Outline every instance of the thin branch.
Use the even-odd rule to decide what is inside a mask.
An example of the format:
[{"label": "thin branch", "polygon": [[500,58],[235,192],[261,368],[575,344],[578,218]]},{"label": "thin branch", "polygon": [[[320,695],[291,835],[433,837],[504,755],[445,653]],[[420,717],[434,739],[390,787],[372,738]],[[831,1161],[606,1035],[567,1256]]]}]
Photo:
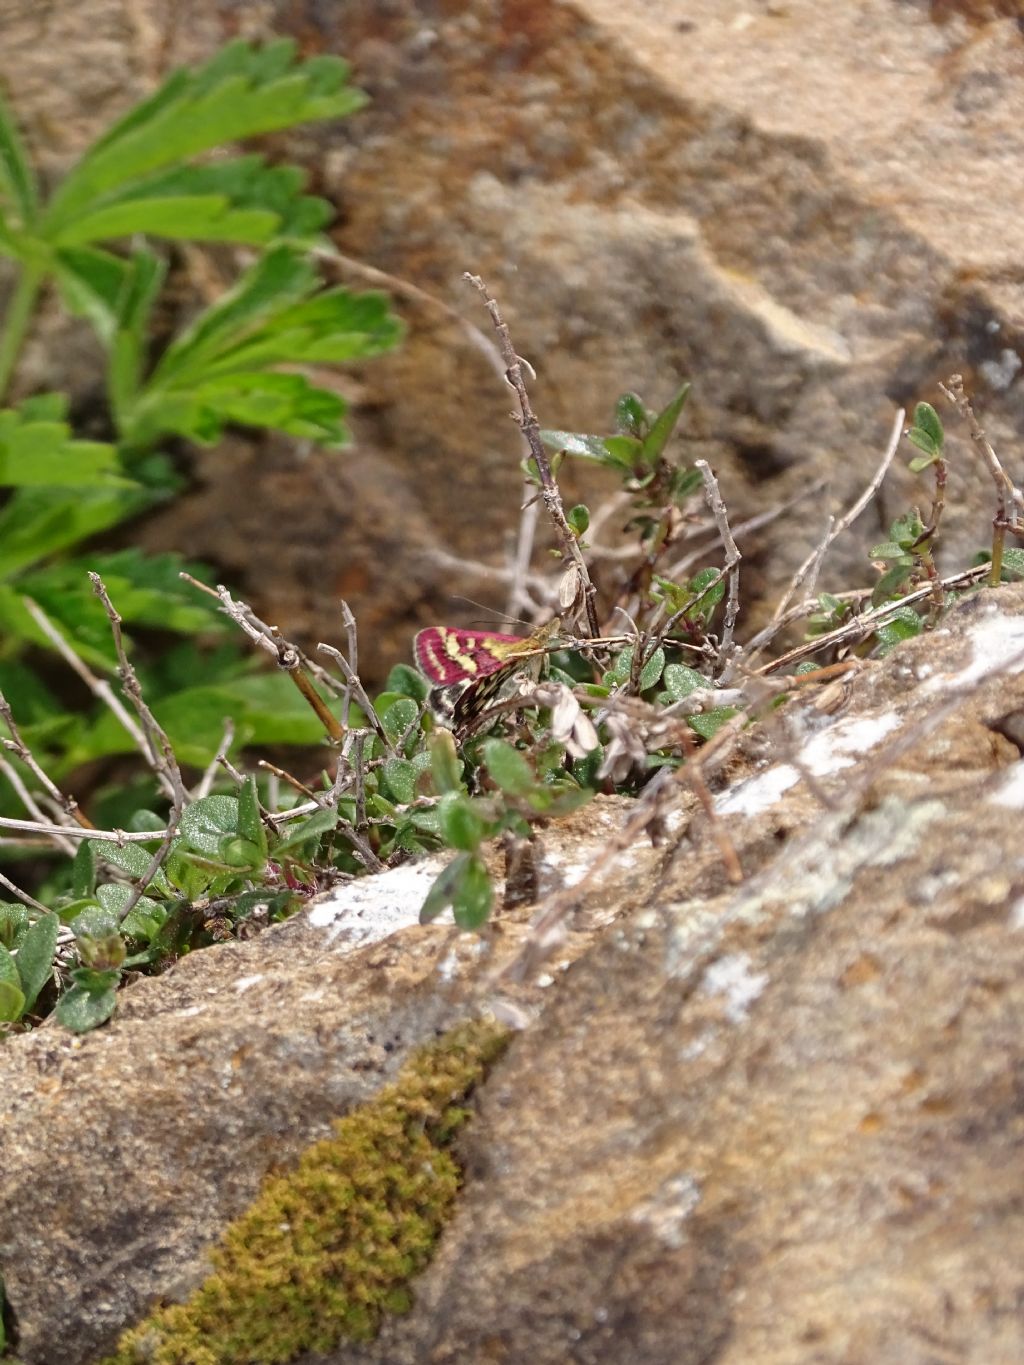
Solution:
[{"label": "thin branch", "polygon": [[799,567],[775,609],[771,622],[746,645],[747,663],[751,662],[790,621],[789,608],[795,595],[806,580],[810,579],[810,585],[806,591],[812,593],[825,556],[833,543],[861,514],[877,494],[895,456],[902,434],[906,410],[901,408],[896,413],[882,459],[864,490],[837,522],[830,519],[824,536]]},{"label": "thin branch", "polygon": [[22,597],[22,603],[40,628],[71,668],[95,696],[106,705],[132,740],[133,744],[141,750],[145,751],[145,741],[142,731],[107,681],[96,676],[73,649],[39,605],[29,597]]},{"label": "thin branch", "polygon": [[200,781],[193,792],[193,800],[201,799],[209,795],[221,764],[221,760],[229,751],[234,739],[235,729],[233,720],[229,717],[225,719],[225,726],[221,741],[215,754],[208,765]]},{"label": "thin branch", "polygon": [[480,277],[467,273],[463,277],[480,292],[494,324],[505,368],[505,380],[516,393],[520,408],[520,417],[516,420],[528,444],[537,469],[541,487],[541,496],[558,535],[565,559],[576,564],[580,574],[589,634],[596,637],[599,632],[596,605],[596,589],[592,582],[577,539],[568,525],[559,489],[551,469],[550,461],[540,435],[539,423],[531,408],[522,369],[523,363],[514,348],[508,328],[503,320],[497,304]]},{"label": "thin branch", "polygon": [[734,629],[739,610],[739,565],[742,558],[734,539],[729,525],[727,513],[717,480],[707,461],[697,460],[694,465],[700,472],[704,483],[706,500],[714,518],[726,555],[723,571],[728,576],[728,590],[722,638],[717,651],[720,677],[725,680],[730,670],[733,648]]},{"label": "thin branch", "polygon": [[30,894],[24,891],[2,873],[0,873],[0,884],[8,890],[27,906],[46,914],[50,913],[49,908],[33,898]]},{"label": "thin branch", "polygon": [[[754,671],[755,675],[762,676],[794,663],[825,648],[840,644],[856,642],[873,632],[878,626],[901,608],[929,597],[933,592],[933,586],[930,582],[903,597],[868,611],[835,629],[801,645]],[[983,563],[938,581],[943,589],[959,588],[980,582],[988,575],[990,566]]]},{"label": "thin branch", "polygon": [[0,771],[10,783],[15,793],[27,810],[39,823],[52,831],[50,839],[59,850],[70,857],[74,852],[74,844],[63,832],[62,827],[54,824],[46,818],[45,814],[25,785],[17,768],[5,758],[0,757]]},{"label": "thin branch", "polygon": [[317,647],[319,651],[334,659],[343,675],[347,686],[352,696],[366,716],[367,722],[377,734],[388,753],[394,753],[394,747],[383,725],[361,683],[345,656],[336,648],[321,642]]},{"label": "thin branch", "polygon": [[127,832],[118,830],[108,831],[78,826],[60,826],[43,821],[32,821],[9,817],[0,817],[0,829],[8,829],[46,837],[52,840],[58,834],[71,841],[92,840],[119,844],[150,842],[163,836],[166,831]]},{"label": "thin branch", "polygon": [[187,796],[179,765],[168,737],[145,701],[138,678],[126,654],[121,628],[122,619],[114,607],[102,579],[97,573],[90,571],[89,577],[108,617],[119,663],[119,674],[124,689],[139,719],[145,739],[144,753],[148,753],[151,768],[171,798],[168,825],[160,844],[140,878],[135,880],[132,891],[119,912],[121,922],[131,913],[159,870],[176,836]]},{"label": "thin branch", "polygon": [[0,692],[0,715],[9,730],[10,738],[0,739],[0,744],[9,751],[15,753],[36,778],[54,802],[63,812],[69,824],[91,829],[91,823],[81,811],[73,797],[64,794],[45,772],[22,737],[15,721],[9,703]]}]

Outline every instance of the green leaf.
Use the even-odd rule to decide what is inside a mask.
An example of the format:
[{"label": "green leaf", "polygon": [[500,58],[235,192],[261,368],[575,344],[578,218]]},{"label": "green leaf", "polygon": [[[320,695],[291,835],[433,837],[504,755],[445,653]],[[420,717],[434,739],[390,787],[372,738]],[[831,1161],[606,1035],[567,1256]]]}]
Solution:
[{"label": "green leaf", "polygon": [[76,982],[58,1001],[55,1011],[55,1017],[62,1026],[74,1033],[85,1033],[97,1027],[110,1018],[116,1005],[116,995],[112,985],[102,989],[91,989]]},{"label": "green leaf", "polygon": [[382,724],[386,733],[393,744],[398,743],[409,730],[416,725],[419,714],[419,705],[410,698],[403,697],[398,699],[391,704],[381,717]]},{"label": "green leaf", "polygon": [[410,697],[421,704],[426,700],[429,690],[429,685],[421,674],[408,664],[397,664],[392,667],[385,682],[384,691]]},{"label": "green leaf", "polygon": [[680,664],[672,663],[665,667],[661,680],[663,685],[674,701],[680,700],[696,689],[710,687],[709,680],[696,670]]},{"label": "green leaf", "polygon": [[[940,419],[935,409],[929,403],[921,402],[915,406],[913,417],[913,431],[909,434],[912,440],[915,431],[927,436],[930,440],[934,449],[941,454],[944,443],[944,430]],[[925,449],[923,445],[919,448]]]},{"label": "green leaf", "polygon": [[428,746],[431,758],[431,769],[434,787],[439,794],[462,791],[462,771],[453,736],[448,730],[442,728],[432,732],[428,739]]},{"label": "green leaf", "polygon": [[72,861],[72,894],[77,898],[84,898],[92,895],[96,882],[96,845],[92,841],[81,840]]},{"label": "green leaf", "polygon": [[890,540],[895,542],[906,548],[912,547],[924,531],[924,525],[918,512],[914,510],[895,520],[890,529]]},{"label": "green leaf", "polygon": [[873,606],[880,606],[891,598],[898,596],[912,573],[912,563],[900,562],[885,572],[880,578],[873,589],[871,601]]},{"label": "green leaf", "polygon": [[24,996],[23,1012],[31,1010],[41,990],[51,976],[60,923],[59,916],[52,912],[41,916],[31,925],[20,944],[17,960],[17,967]]},{"label": "green leaf", "polygon": [[122,884],[108,883],[97,887],[96,897],[102,907],[113,915],[119,925],[121,934],[136,939],[151,940],[166,921],[168,910],[166,904],[161,904],[146,896],[140,896],[130,912],[124,915],[125,907],[133,893],[133,889]]},{"label": "green leaf", "polygon": [[537,784],[537,778],[525,757],[509,743],[498,739],[487,739],[483,745],[484,760],[492,780],[506,793],[513,796],[527,796]]},{"label": "green leaf", "polygon": [[466,930],[477,930],[487,921],[493,900],[493,888],[490,875],[483,860],[478,856],[469,856],[461,869],[453,889],[452,900],[453,915],[457,925]]},{"label": "green leaf", "polygon": [[648,465],[653,465],[662,454],[677,424],[691,388],[690,383],[684,383],[656,418],[643,442],[642,461]]},{"label": "green leaf", "polygon": [[237,833],[239,828],[240,806],[238,799],[224,795],[212,795],[201,798],[185,808],[179,824],[179,837],[185,847],[212,858],[218,858],[224,839]]},{"label": "green leaf", "polygon": [[341,815],[338,809],[322,809],[286,828],[286,833],[274,844],[273,857],[300,847],[309,841],[315,839],[319,840],[323,835],[331,832],[337,828]]},{"label": "green leaf", "polygon": [[664,669],[666,656],[663,648],[658,647],[642,666],[639,683],[641,692],[647,691],[657,685]]},{"label": "green leaf", "polygon": [[385,762],[382,771],[382,779],[388,791],[399,804],[408,805],[416,798],[416,785],[420,772],[413,763],[401,758],[393,758]]},{"label": "green leaf", "polygon": [[[130,877],[137,880],[144,876],[152,859],[158,841],[154,840],[153,848],[148,850],[139,843],[128,843],[121,845],[108,841],[94,841],[89,842],[96,858],[127,873]],[[163,872],[158,870],[148,889],[155,889],[164,894],[170,894],[170,887]]]},{"label": "green leaf", "polygon": [[443,796],[437,807],[441,834],[446,844],[453,848],[471,852],[476,850],[486,834],[486,825],[469,797],[459,792],[451,792]]},{"label": "green leaf", "polygon": [[103,483],[131,487],[131,482],[122,475],[117,448],[109,444],[74,439],[67,424],[58,420],[35,420],[22,409],[0,410],[0,487],[52,487],[72,488],[84,485],[90,487]]},{"label": "green leaf", "polygon": [[879,651],[880,658],[886,654],[899,643],[920,634],[923,628],[922,620],[911,606],[905,606],[898,609],[890,619],[876,629],[876,635],[882,647]]},{"label": "green leaf", "polygon": [[927,454],[915,458],[910,461],[908,467],[911,472],[917,473],[921,472],[936,462],[940,457],[936,454]]},{"label": "green leaf", "polygon": [[261,816],[255,776],[249,773],[241,788],[238,799],[238,830],[241,836],[257,849],[263,858],[267,854],[267,832]]},{"label": "green leaf", "polygon": [[670,482],[670,494],[674,502],[681,505],[703,489],[703,479],[699,470],[692,468],[678,468],[673,471]]},{"label": "green leaf", "polygon": [[579,538],[589,529],[590,519],[589,509],[583,504],[577,504],[568,512],[566,520],[574,535]]},{"label": "green leaf", "polygon": [[700,736],[706,740],[710,740],[719,729],[729,720],[738,713],[735,707],[720,707],[688,718],[688,725]]},{"label": "green leaf", "polygon": [[0,510],[0,580],[61,550],[78,544],[89,537],[117,524],[153,501],[152,495],[144,490],[107,485],[101,489],[79,488],[70,497],[66,488],[48,487],[20,488]]},{"label": "green leaf", "polygon": [[25,997],[16,960],[6,947],[0,946],[0,1022],[12,1022],[21,1017],[25,1007]]},{"label": "green leaf", "polygon": [[[925,467],[941,456],[941,449],[928,432],[913,428],[907,434],[907,438],[911,443],[924,452],[924,458],[921,467]],[[911,464],[918,464],[919,462],[916,458]]]},{"label": "green leaf", "polygon": [[868,557],[873,560],[893,560],[912,565],[913,561],[912,557],[908,556],[903,546],[891,541],[881,543],[871,548]]},{"label": "green leaf", "polygon": [[337,58],[321,57],[293,66],[295,45],[284,39],[261,50],[240,41],[229,45],[198,70],[174,72],[157,93],[134,109],[100,139],[67,178],[54,197],[44,221],[51,238],[67,225],[162,168],[186,161],[221,144],[308,122],[343,116],[360,107],[366,97],[346,84],[349,68]]},{"label": "green leaf", "polygon": [[54,254],[52,265],[63,304],[72,315],[86,318],[105,345],[112,346],[116,330],[120,299],[133,266],[132,261],[96,247],[64,248]]},{"label": "green leaf", "polygon": [[38,192],[34,175],[15,121],[1,95],[0,98],[0,218],[9,230],[14,228],[27,229],[33,225],[38,207]]},{"label": "green leaf", "polygon": [[653,416],[647,409],[638,395],[632,392],[628,392],[620,396],[615,407],[615,419],[616,429],[621,433],[641,439],[649,427]]},{"label": "green leaf", "polygon": [[19,903],[10,903],[0,902],[0,945],[10,948],[16,947],[27,930],[30,922],[27,908]]},{"label": "green leaf", "polygon": [[451,904],[465,867],[472,855],[465,853],[460,853],[443,869],[429,890],[420,911],[419,920],[420,924],[427,924],[439,916]]}]

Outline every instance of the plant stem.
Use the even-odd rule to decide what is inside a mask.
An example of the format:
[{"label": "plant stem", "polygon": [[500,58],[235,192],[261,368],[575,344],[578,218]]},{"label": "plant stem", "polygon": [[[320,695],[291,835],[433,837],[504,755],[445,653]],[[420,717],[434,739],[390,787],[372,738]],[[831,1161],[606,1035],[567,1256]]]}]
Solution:
[{"label": "plant stem", "polygon": [[5,401],[9,384],[18,360],[27,329],[32,316],[44,273],[38,266],[28,265],[22,269],[9,305],[0,338],[0,404]]}]

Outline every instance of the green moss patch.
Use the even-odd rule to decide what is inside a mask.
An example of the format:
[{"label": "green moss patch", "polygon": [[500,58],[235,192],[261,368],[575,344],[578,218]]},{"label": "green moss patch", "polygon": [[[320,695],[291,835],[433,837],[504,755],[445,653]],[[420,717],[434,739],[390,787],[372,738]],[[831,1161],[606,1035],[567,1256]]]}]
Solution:
[{"label": "green moss patch", "polygon": [[463,1024],[413,1056],[392,1085],[335,1125],[334,1135],[309,1147],[292,1173],[268,1179],[251,1208],[228,1227],[211,1256],[214,1271],[186,1303],[161,1308],[122,1337],[117,1352],[102,1365],[275,1365],[306,1351],[328,1352],[344,1339],[367,1339],[376,1334],[384,1314],[406,1312],[413,1304],[409,1281],[426,1266],[456,1200],[462,1175],[449,1145],[469,1116],[464,1100],[503,1049],[508,1034],[487,1022]]}]

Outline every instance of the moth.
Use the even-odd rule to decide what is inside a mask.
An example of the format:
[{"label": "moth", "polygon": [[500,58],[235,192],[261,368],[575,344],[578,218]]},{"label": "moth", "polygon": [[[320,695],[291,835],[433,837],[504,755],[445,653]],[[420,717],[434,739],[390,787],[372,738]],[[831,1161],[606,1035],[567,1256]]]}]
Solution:
[{"label": "moth", "polygon": [[420,669],[435,686],[431,694],[431,707],[443,719],[452,721],[456,729],[463,729],[477,721],[491,699],[495,697],[519,669],[549,652],[561,624],[557,618],[525,638],[496,632],[445,627],[429,627],[417,633],[414,642],[415,659]]}]

